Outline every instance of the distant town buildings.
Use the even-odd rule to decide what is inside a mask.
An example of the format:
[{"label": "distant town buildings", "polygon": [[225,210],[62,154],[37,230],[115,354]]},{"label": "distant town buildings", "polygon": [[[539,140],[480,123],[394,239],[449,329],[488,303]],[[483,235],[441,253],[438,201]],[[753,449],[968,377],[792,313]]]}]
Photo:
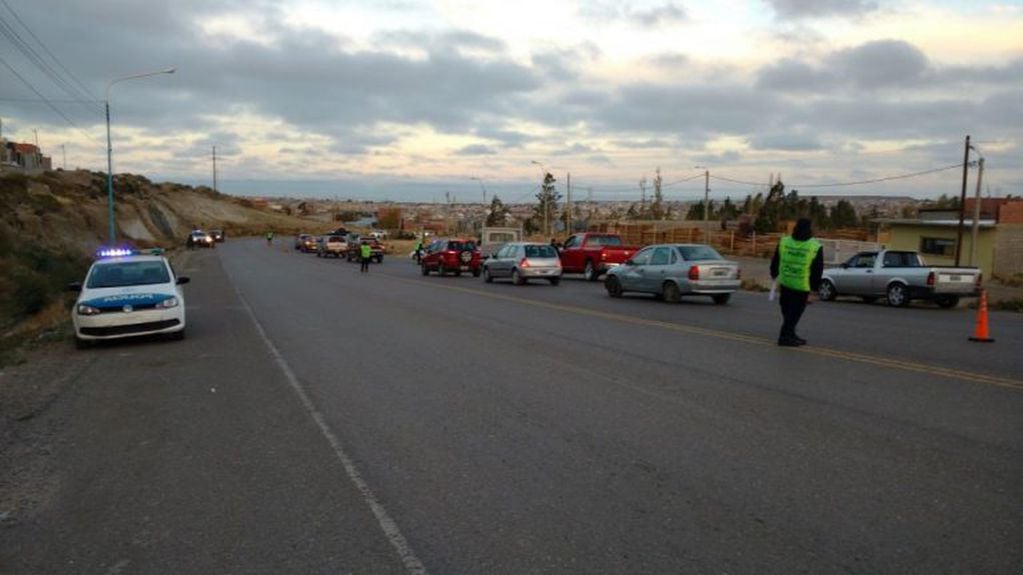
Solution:
[{"label": "distant town buildings", "polygon": [[14,142],[3,138],[0,142],[0,171],[7,172],[14,172],[18,171],[30,174],[36,174],[52,170],[52,162],[50,157],[42,154],[40,148],[34,144]]}]

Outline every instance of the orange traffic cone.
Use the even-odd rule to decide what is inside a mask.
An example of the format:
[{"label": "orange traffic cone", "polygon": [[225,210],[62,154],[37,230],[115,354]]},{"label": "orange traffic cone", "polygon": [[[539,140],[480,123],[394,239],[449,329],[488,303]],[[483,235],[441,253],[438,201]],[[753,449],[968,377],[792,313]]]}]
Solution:
[{"label": "orange traffic cone", "polygon": [[986,290],[982,289],[980,297],[974,335],[969,337],[969,341],[990,343],[996,341],[989,337],[987,299]]}]

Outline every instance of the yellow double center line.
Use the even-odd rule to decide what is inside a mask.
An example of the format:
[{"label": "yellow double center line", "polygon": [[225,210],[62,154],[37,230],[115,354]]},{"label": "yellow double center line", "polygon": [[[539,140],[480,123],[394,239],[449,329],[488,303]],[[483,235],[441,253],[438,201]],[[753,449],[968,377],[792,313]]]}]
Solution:
[{"label": "yellow double center line", "polygon": [[[389,274],[378,274],[406,283],[444,289],[504,301],[636,325],[648,326],[675,332],[759,345],[776,345],[775,341],[768,338],[657,320],[634,317],[582,307],[535,300],[452,285],[430,282]],[[1023,390],[1023,380],[1014,379],[878,356],[815,346],[811,347],[786,348],[785,352],[794,352],[826,357],[900,370],[940,376],[1018,390]]]}]

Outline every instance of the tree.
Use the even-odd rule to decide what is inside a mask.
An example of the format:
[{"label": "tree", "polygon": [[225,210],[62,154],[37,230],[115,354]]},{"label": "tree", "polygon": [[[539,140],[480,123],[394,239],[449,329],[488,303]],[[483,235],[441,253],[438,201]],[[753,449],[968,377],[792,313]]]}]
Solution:
[{"label": "tree", "polygon": [[485,222],[487,226],[505,226],[509,212],[508,208],[503,203],[495,193],[492,199],[488,214]]},{"label": "tree", "polygon": [[830,216],[831,223],[835,228],[852,227],[858,226],[860,222],[855,210],[849,201],[842,199],[831,209]]},{"label": "tree", "polygon": [[654,220],[659,220],[664,219],[663,195],[662,188],[663,180],[659,166],[655,173],[655,177],[653,181],[654,194],[654,198],[650,206],[649,213],[649,217]]},{"label": "tree", "polygon": [[538,202],[534,209],[534,216],[537,226],[545,226],[542,231],[545,236],[550,234],[550,227],[553,222],[556,215],[557,206],[561,196],[557,191],[555,185],[556,180],[551,173],[546,171],[541,189],[536,195]]}]

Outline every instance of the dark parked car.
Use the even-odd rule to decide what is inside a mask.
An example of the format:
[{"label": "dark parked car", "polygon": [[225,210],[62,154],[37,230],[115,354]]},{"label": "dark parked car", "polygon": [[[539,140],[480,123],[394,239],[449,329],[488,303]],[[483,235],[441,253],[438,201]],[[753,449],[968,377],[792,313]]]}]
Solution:
[{"label": "dark parked car", "polygon": [[226,238],[226,233],[222,230],[212,230],[208,233],[213,239],[216,243],[224,242]]},{"label": "dark parked car", "polygon": [[421,260],[421,269],[422,275],[428,275],[431,271],[435,271],[442,276],[449,272],[457,276],[464,272],[471,272],[474,277],[479,277],[482,268],[480,251],[475,241],[466,239],[437,239],[426,248]]}]

